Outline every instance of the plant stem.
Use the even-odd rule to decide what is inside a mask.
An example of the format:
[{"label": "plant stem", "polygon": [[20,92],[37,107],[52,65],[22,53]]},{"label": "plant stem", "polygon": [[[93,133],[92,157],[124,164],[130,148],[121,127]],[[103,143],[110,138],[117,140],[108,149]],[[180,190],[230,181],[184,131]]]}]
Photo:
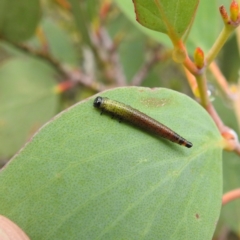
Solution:
[{"label": "plant stem", "polygon": [[238,122],[239,132],[240,130],[240,81],[238,84],[238,89],[237,91],[238,93],[236,97],[233,101],[233,105],[235,112],[236,117]]},{"label": "plant stem", "polygon": [[186,52],[186,57],[184,63],[183,63],[185,67],[186,67],[189,72],[190,72],[195,76],[200,74],[200,71],[199,70],[189,57],[187,53]]},{"label": "plant stem", "polygon": [[226,42],[233,31],[235,29],[232,26],[226,25],[225,26],[222,30],[216,41],[212,47],[207,55],[206,59],[206,63],[208,67],[214,59],[215,59],[217,55],[220,51],[225,43]]},{"label": "plant stem", "polygon": [[215,78],[216,82],[218,86],[218,87],[224,95],[225,98],[232,101],[234,97],[233,98],[233,93],[229,90],[229,86],[227,81],[226,79],[220,70],[215,61],[210,64],[209,69]]},{"label": "plant stem", "polygon": [[231,201],[235,200],[240,198],[240,189],[236,189],[234,190],[233,190],[223,195],[222,200],[222,205],[224,205],[230,202]]},{"label": "plant stem", "polygon": [[198,75],[195,76],[198,84],[198,87],[201,99],[201,103],[204,108],[207,108],[208,104],[209,106],[209,101],[207,85],[205,73]]},{"label": "plant stem", "polygon": [[86,22],[84,11],[84,10],[81,3],[77,0],[69,0],[69,2],[70,2],[73,15],[74,18],[79,31],[80,31],[83,41],[86,44],[90,47],[92,48],[92,44],[89,35],[88,28],[86,24],[87,20]]},{"label": "plant stem", "polygon": [[33,56],[37,57],[46,61],[58,71],[61,75],[63,77],[72,81],[76,83],[79,83],[93,90],[94,91],[99,92],[115,86],[108,86],[108,87],[99,83],[79,70],[69,69],[56,59],[47,52],[43,52],[38,50],[36,50],[24,44],[21,44],[7,41],[8,44],[10,44],[15,47],[21,51],[23,51]]},{"label": "plant stem", "polygon": [[192,92],[196,98],[199,98],[198,85],[195,77],[191,72],[190,74],[189,70],[185,67],[183,68],[189,84],[192,91]]},{"label": "plant stem", "polygon": [[86,23],[88,22],[85,16],[85,10],[82,5],[84,3],[77,1],[79,0],[69,0],[71,7],[74,19],[76,23],[76,25],[78,29],[81,34],[82,40],[83,40],[83,44],[86,44],[92,51],[100,67],[101,65],[102,67],[102,63],[96,50],[91,40],[88,27]]}]

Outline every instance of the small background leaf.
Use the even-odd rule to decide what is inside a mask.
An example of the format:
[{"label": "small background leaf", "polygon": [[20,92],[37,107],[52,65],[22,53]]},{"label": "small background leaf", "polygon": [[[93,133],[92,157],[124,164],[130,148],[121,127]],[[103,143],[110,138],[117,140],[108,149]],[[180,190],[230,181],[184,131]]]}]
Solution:
[{"label": "small background leaf", "polygon": [[34,34],[35,30],[40,19],[40,4],[39,0],[20,0],[16,1],[2,0],[0,2],[0,35],[6,39],[12,41],[19,42],[17,41],[22,41],[27,39]]},{"label": "small background leaf", "polygon": [[221,137],[214,123],[202,107],[185,95],[170,90],[139,88],[133,87],[109,90],[100,95],[130,104],[156,119],[166,124],[189,140],[193,142],[193,148],[189,149],[154,136],[135,128],[124,122],[120,124],[106,115],[101,116],[99,111],[93,108],[93,97],[81,102],[58,116],[38,132],[32,140],[0,173],[0,213],[8,217],[18,224],[33,239],[177,239],[194,239],[199,240],[211,238],[218,218],[221,205],[222,186],[221,175]]},{"label": "small background leaf", "polygon": [[0,134],[0,154],[1,158],[6,158],[11,156],[19,150],[22,145],[26,142],[40,126],[56,114],[58,102],[58,98],[54,91],[55,82],[54,79],[56,72],[50,67],[41,61],[36,60],[29,58],[20,58],[7,61],[0,67]]},{"label": "small background leaf", "polygon": [[[69,36],[69,32],[63,30],[63,28],[60,28],[58,24],[52,20],[46,18],[41,22],[41,26],[43,30],[48,45],[49,53],[50,55],[56,59],[61,62],[70,64],[76,66],[79,64],[79,54],[74,46],[74,45]],[[35,37],[36,38],[31,39],[30,44],[34,46],[35,48],[40,49],[41,49],[41,43],[39,42],[39,38]]]}]

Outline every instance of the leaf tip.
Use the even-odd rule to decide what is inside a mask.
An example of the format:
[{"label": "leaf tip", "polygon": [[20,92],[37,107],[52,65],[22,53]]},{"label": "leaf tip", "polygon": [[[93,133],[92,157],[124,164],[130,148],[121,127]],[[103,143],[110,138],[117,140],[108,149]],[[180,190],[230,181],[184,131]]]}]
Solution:
[{"label": "leaf tip", "polygon": [[136,18],[137,19],[135,20],[141,24],[139,20],[138,13],[136,5],[136,1],[134,0],[132,0],[134,6],[134,10]]}]

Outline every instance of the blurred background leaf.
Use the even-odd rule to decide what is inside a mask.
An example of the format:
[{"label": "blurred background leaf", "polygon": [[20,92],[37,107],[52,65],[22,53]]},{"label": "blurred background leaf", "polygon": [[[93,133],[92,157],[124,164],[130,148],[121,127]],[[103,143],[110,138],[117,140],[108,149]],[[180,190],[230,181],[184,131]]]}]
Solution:
[{"label": "blurred background leaf", "polygon": [[[47,43],[48,50],[53,57],[59,61],[63,62],[63,63],[75,66],[78,66],[79,60],[79,55],[71,39],[68,35],[65,30],[64,31],[60,25],[56,22],[49,18],[44,18],[46,19],[43,19],[40,26],[41,30],[44,34],[45,40]],[[28,43],[32,46],[37,49],[41,48],[41,44],[42,44],[39,40],[39,38],[35,37]]]},{"label": "blurred background leaf", "polygon": [[1,37],[10,41],[19,42],[27,39],[33,35],[35,31],[36,27],[39,22],[41,14],[40,13],[40,0],[20,0],[16,1],[0,0],[0,31]]},{"label": "blurred background leaf", "polygon": [[2,159],[6,159],[18,151],[25,141],[26,143],[41,125],[55,115],[58,109],[58,97],[54,91],[56,73],[53,69],[43,62],[38,60],[27,58],[17,58],[5,62],[0,68],[0,143],[0,155]]}]

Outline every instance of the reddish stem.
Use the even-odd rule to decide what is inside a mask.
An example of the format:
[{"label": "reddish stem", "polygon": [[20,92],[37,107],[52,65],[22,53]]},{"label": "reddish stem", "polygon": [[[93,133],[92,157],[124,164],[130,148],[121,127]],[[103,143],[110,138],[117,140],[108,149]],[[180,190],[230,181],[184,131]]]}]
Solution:
[{"label": "reddish stem", "polygon": [[236,189],[234,190],[233,190],[223,195],[222,200],[222,205],[224,205],[230,202],[231,201],[235,200],[240,198],[240,189]]}]

